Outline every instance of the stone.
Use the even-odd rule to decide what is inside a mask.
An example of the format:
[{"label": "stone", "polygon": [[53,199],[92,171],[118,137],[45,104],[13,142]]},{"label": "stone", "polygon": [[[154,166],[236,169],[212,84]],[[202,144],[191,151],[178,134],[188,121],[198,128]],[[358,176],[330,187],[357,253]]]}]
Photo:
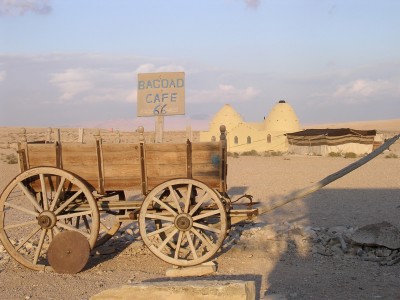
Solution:
[{"label": "stone", "polygon": [[166,276],[169,277],[183,277],[202,276],[212,274],[216,272],[217,268],[215,263],[213,262],[208,262],[195,266],[186,267],[182,267],[174,268],[176,267],[168,268],[166,271]]},{"label": "stone", "polygon": [[123,286],[103,291],[91,297],[90,300],[104,300],[108,299],[121,300],[147,300],[152,299],[175,300],[217,300],[221,299],[240,300],[251,300],[255,299],[255,283],[252,281],[241,281],[237,280],[231,281],[215,281],[204,280],[200,281],[178,281],[146,282]]},{"label": "stone", "polygon": [[395,227],[391,224],[387,222],[382,222],[382,223],[366,225],[367,226],[362,227],[355,231],[351,238],[354,243],[370,246],[382,246],[386,247],[390,249],[400,249],[400,231]]}]

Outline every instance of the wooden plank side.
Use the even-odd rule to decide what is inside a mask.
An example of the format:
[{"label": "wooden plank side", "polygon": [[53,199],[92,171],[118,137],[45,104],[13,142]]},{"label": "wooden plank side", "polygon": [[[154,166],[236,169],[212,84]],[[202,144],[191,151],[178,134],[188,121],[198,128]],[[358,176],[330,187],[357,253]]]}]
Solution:
[{"label": "wooden plank side", "polygon": [[186,148],[185,151],[171,152],[148,151],[146,151],[146,165],[170,164],[182,164],[186,165]]},{"label": "wooden plank side", "polygon": [[215,189],[219,190],[220,185],[220,181],[218,177],[202,176],[196,175],[198,176],[193,176],[194,179],[202,182],[208,186],[209,187],[213,189]]},{"label": "wooden plank side", "polygon": [[109,165],[105,164],[104,167],[104,178],[106,179],[112,177],[122,177],[120,178],[129,177],[135,177],[140,178],[141,176],[141,171],[140,166],[139,164],[133,165]]},{"label": "wooden plank side", "polygon": [[106,178],[104,183],[104,187],[106,191],[124,190],[131,189],[139,189],[141,185],[141,179],[137,177],[122,177],[124,178],[116,177],[110,177]]},{"label": "wooden plank side", "polygon": [[102,144],[103,159],[103,163],[106,167],[106,165],[133,165],[140,164],[139,145],[135,144]]},{"label": "wooden plank side", "polygon": [[145,148],[146,154],[147,156],[147,151],[164,152],[185,152],[186,150],[186,144],[145,144]]},{"label": "wooden plank side", "polygon": [[97,166],[98,162],[97,158],[96,145],[94,144],[66,144],[68,143],[62,145],[62,164],[65,169],[68,169],[72,165]]},{"label": "wooden plank side", "polygon": [[219,150],[220,145],[219,142],[203,142],[199,143],[192,143],[192,150],[193,152],[200,151],[206,151],[211,152],[215,151],[218,152]]},{"label": "wooden plank side", "polygon": [[198,151],[194,152],[193,150],[192,155],[192,163],[213,163],[217,165],[219,164],[220,160],[220,152],[218,151],[206,152],[208,151]]},{"label": "wooden plank side", "polygon": [[56,146],[53,144],[28,144],[27,147],[28,158],[29,164],[29,168],[31,168],[39,166],[51,166],[55,167],[57,164]]},{"label": "wooden plank side", "polygon": [[96,188],[98,185],[98,169],[97,165],[85,166],[87,165],[64,165],[63,168],[67,171],[71,172],[84,179],[84,180],[88,180],[88,178],[96,178],[96,183],[97,181]]},{"label": "wooden plank side", "polygon": [[214,176],[218,178],[219,178],[219,165],[209,164],[205,163],[207,164],[193,164],[192,167],[192,175],[195,176],[201,175],[202,176]]},{"label": "wooden plank side", "polygon": [[147,178],[149,179],[153,177],[167,177],[172,179],[173,178],[179,178],[186,177],[187,173],[186,166],[185,164],[158,164],[156,165],[147,165],[146,172],[147,170]]}]

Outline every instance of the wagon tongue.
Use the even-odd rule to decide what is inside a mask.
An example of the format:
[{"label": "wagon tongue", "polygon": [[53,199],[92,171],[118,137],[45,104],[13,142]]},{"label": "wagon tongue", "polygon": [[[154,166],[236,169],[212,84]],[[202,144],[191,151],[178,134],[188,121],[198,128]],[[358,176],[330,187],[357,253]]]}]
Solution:
[{"label": "wagon tongue", "polygon": [[376,157],[393,144],[400,138],[400,134],[399,134],[388,140],[378,148],[366,156],[353,163],[338,171],[328,176],[316,183],[310,186],[294,192],[288,195],[280,197],[276,199],[270,203],[262,206],[258,208],[258,214],[260,215],[271,211],[293,201],[304,197],[312,193],[317,191],[327,185],[351,172],[360,167],[371,160]]}]

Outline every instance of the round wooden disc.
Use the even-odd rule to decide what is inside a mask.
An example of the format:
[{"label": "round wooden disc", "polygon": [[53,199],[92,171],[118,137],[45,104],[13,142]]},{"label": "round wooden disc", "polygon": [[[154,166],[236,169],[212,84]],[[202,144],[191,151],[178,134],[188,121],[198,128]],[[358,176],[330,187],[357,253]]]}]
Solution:
[{"label": "round wooden disc", "polygon": [[90,246],[88,240],[81,233],[74,231],[65,231],[56,235],[50,244],[47,255],[49,263],[56,273],[61,273],[74,274],[80,272],[85,266],[89,258],[90,254]]}]

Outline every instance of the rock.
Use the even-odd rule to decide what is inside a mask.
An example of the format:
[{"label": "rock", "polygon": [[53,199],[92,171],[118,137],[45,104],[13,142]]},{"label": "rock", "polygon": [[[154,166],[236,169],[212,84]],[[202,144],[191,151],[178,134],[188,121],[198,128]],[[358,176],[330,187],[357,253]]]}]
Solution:
[{"label": "rock", "polygon": [[395,227],[391,224],[387,222],[382,222],[382,223],[366,225],[367,226],[362,227],[355,231],[351,238],[354,243],[370,246],[382,246],[386,247],[390,249],[400,249],[400,231]]},{"label": "rock", "polygon": [[175,268],[174,267],[167,269],[166,274],[167,277],[182,277],[199,276],[208,275],[216,272],[217,268],[215,263],[213,262],[207,262],[202,264],[194,266],[189,267],[185,267]]},{"label": "rock", "polygon": [[237,280],[231,281],[203,281],[149,282],[127,285],[117,288],[106,290],[91,297],[90,300],[121,299],[133,299],[138,300],[161,299],[165,300],[186,299],[196,300],[211,299],[215,300],[224,299],[237,300],[246,299],[251,300],[255,299],[255,283],[252,281],[241,281]]}]

